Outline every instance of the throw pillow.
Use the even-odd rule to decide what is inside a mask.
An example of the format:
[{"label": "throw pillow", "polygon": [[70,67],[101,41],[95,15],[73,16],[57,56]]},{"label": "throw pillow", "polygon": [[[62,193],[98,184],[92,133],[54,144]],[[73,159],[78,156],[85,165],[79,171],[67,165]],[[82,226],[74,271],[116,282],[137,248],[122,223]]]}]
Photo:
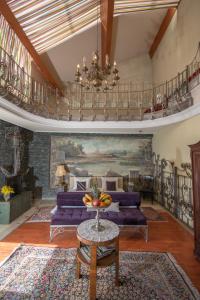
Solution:
[{"label": "throw pillow", "polygon": [[85,191],[86,189],[86,181],[77,181],[77,191]]},{"label": "throw pillow", "polygon": [[103,212],[110,212],[108,211],[115,212],[120,212],[119,206],[119,202],[113,202],[109,205],[111,206],[109,206],[103,210],[105,211]]},{"label": "throw pillow", "polygon": [[85,182],[86,184],[85,189],[83,190],[88,190],[86,191],[90,190],[90,182],[91,178],[89,177],[74,177],[74,185],[73,190],[77,191],[77,188],[78,182],[82,182],[80,183]]},{"label": "throw pillow", "polygon": [[57,204],[50,212],[51,215],[55,214],[55,213],[57,209]]},{"label": "throw pillow", "polygon": [[106,190],[109,191],[116,191],[116,181],[106,181]]},{"label": "throw pillow", "polygon": [[114,190],[118,191],[119,188],[118,183],[118,177],[101,177],[102,183],[102,190],[104,191],[108,190],[105,188],[107,188],[106,183],[109,182],[116,182],[116,189]]}]

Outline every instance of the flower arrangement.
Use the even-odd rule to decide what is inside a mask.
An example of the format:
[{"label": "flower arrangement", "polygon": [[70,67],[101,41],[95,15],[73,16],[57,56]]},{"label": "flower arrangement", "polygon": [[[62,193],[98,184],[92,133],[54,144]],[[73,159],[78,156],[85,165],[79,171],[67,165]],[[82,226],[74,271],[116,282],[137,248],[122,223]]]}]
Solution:
[{"label": "flower arrangement", "polygon": [[10,194],[13,194],[14,193],[14,189],[10,186],[4,185],[1,189],[1,193],[4,197],[5,201],[8,201],[10,198]]}]

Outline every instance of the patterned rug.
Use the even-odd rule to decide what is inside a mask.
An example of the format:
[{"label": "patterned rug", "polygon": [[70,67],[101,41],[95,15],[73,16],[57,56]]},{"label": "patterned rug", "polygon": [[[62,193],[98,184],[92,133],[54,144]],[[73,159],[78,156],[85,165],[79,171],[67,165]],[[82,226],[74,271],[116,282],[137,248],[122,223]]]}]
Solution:
[{"label": "patterned rug", "polygon": [[[8,300],[53,300],[57,299],[62,300],[88,300],[88,269],[82,265],[82,273],[83,277],[80,279],[75,279],[75,259],[76,249],[47,248],[30,246],[19,246],[13,253],[0,267],[0,299]],[[182,269],[177,264],[172,256],[166,253],[146,252],[120,252],[120,271],[119,273],[121,284],[119,288],[114,285],[114,266],[98,269],[97,280],[97,296],[98,300],[169,300],[189,300],[200,299],[199,293],[192,285],[189,279]]]},{"label": "patterned rug", "polygon": [[[50,213],[53,208],[52,206],[47,206],[49,207],[43,207],[39,208],[37,212],[32,215],[31,218],[26,221],[27,223],[40,222],[50,222]],[[142,207],[141,210],[146,217],[148,221],[167,221],[158,211],[151,207]]]},{"label": "patterned rug", "polygon": [[141,207],[140,209],[145,216],[146,216],[147,220],[152,221],[165,221],[165,222],[167,221],[164,216],[161,215],[159,211],[158,211],[152,207]]},{"label": "patterned rug", "polygon": [[26,223],[41,222],[50,222],[51,218],[51,210],[55,207],[51,206],[47,206],[49,207],[44,207],[38,208],[38,210],[30,217],[31,218],[27,220]]}]

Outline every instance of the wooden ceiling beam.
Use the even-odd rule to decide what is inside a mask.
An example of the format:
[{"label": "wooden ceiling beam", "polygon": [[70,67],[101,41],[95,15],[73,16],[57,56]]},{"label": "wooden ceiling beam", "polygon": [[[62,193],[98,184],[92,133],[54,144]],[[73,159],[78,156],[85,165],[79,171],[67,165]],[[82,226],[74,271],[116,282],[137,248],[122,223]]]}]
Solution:
[{"label": "wooden ceiling beam", "polygon": [[112,38],[113,15],[114,11],[114,0],[100,0],[100,10],[101,30],[101,52],[102,62],[102,66],[104,66],[106,61],[106,55],[108,55],[110,59],[111,50]]},{"label": "wooden ceiling beam", "polygon": [[41,72],[43,77],[55,87],[59,89],[61,92],[61,87],[56,81],[46,66],[43,62],[40,56],[33,46],[29,39],[26,35],[20,24],[18,22],[8,5],[5,0],[1,0],[0,9],[1,13],[14,31],[15,32],[22,43],[26,48],[30,54],[36,64],[39,68]]},{"label": "wooden ceiling beam", "polygon": [[161,42],[161,41],[164,36],[165,32],[166,32],[169,25],[174,15],[177,10],[176,8],[169,8],[162,22],[158,31],[150,48],[149,53],[150,57],[152,58],[158,47]]}]

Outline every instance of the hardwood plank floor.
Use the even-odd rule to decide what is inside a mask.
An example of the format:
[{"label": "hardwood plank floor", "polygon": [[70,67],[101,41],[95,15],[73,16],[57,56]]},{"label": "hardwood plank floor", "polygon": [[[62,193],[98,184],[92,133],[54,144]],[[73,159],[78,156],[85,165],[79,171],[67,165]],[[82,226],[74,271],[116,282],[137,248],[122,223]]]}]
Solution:
[{"label": "hardwood plank floor", "polygon": [[[200,263],[195,258],[193,254],[193,236],[173,218],[166,212],[161,212],[168,222],[149,222],[149,240],[146,244],[141,234],[140,234],[131,230],[122,230],[120,233],[120,250],[150,251],[169,252],[173,254],[177,261],[183,268],[200,292]],[[52,243],[49,243],[49,223],[25,223],[15,230],[3,240],[0,243],[0,262],[4,259],[21,243],[31,244],[40,246],[57,247],[64,247],[68,248],[77,246],[76,229],[71,229],[54,239]]]}]

